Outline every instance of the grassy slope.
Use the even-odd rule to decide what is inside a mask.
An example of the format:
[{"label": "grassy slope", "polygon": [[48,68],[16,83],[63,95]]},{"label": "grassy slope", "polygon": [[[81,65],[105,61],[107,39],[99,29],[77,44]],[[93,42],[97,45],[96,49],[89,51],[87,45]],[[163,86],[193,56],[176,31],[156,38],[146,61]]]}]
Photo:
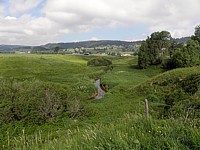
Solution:
[{"label": "grassy slope", "polygon": [[[146,70],[140,70],[134,69],[137,59],[135,58],[121,58],[111,57],[113,60],[114,67],[113,71],[102,75],[101,80],[110,87],[110,91],[106,95],[104,99],[100,100],[87,101],[86,109],[90,110],[89,116],[80,120],[65,120],[56,124],[45,125],[39,128],[30,127],[25,129],[25,133],[22,132],[22,134],[14,140],[11,137],[12,144],[8,143],[10,147],[14,146],[16,149],[20,149],[24,147],[24,149],[96,149],[148,149],[169,148],[180,149],[193,148],[199,146],[199,129],[186,126],[183,122],[176,120],[159,120],[151,119],[147,121],[143,115],[143,99],[146,97],[136,94],[133,88],[137,85],[142,83],[161,72],[161,70],[153,68]],[[32,78],[41,79],[39,80],[58,82],[63,84],[68,83],[74,86],[78,83],[91,84],[93,79],[87,77],[96,72],[101,72],[101,68],[97,67],[87,68],[86,63],[90,57],[86,56],[62,56],[44,55],[46,56],[30,55],[19,56],[13,55],[4,55],[0,57],[0,68],[2,77],[12,77],[21,79]],[[34,134],[28,134],[32,129],[37,129]],[[12,57],[12,59],[8,59],[8,57]],[[27,68],[32,68],[31,70]]]},{"label": "grassy slope", "polygon": [[110,91],[106,94],[105,98],[99,101],[94,101],[91,103],[89,105],[97,115],[93,115],[89,117],[95,122],[104,122],[109,123],[121,117],[126,113],[138,113],[144,110],[141,102],[141,98],[128,91],[129,88],[134,86],[149,79],[153,76],[156,75],[162,71],[159,69],[156,70],[153,68],[146,70],[142,70],[134,69],[134,67],[137,63],[137,59],[136,58],[132,58],[126,57],[128,58],[121,57],[123,58],[118,58],[113,60],[114,68],[112,72],[109,72],[101,76],[101,81],[106,84],[110,87]]},{"label": "grassy slope", "polygon": [[[133,149],[200,149],[200,131],[198,126],[192,126],[192,122],[186,122],[181,119],[173,119],[159,120],[150,118],[148,121],[143,115],[143,104],[142,102],[146,95],[144,96],[139,95],[134,91],[135,87],[139,82],[143,82],[138,87],[149,88],[152,82],[162,82],[166,80],[169,82],[178,78],[182,78],[189,74],[199,73],[199,69],[195,67],[193,68],[179,69],[156,76],[146,82],[143,81],[157,72],[150,70],[135,70],[134,74],[145,74],[146,78],[137,78],[137,80],[133,80],[132,75],[123,76],[124,80],[124,83],[119,79],[120,84],[116,84],[119,76],[116,76],[116,80],[110,77],[114,74],[123,71],[134,71],[128,69],[124,63],[124,67],[118,67],[119,60],[115,64],[115,70],[102,76],[102,81],[106,83],[110,83],[113,87],[103,100],[95,101],[90,104],[96,112],[93,117],[87,118],[94,123],[86,121],[88,127],[76,128],[67,128],[67,130],[60,130],[56,138],[49,140],[46,138],[45,144],[41,144],[42,148],[46,148],[46,149],[54,147],[57,149],[128,149],[126,150]],[[106,77],[110,78],[110,80],[106,80]],[[22,140],[17,142],[23,142]],[[40,145],[39,143],[36,147]]]},{"label": "grassy slope", "polygon": [[[93,70],[89,69],[85,66],[86,62],[85,60],[79,59],[74,56],[64,57],[64,56],[42,55],[1,55],[0,58],[0,68],[1,72],[0,73],[1,77],[8,77],[22,79],[27,79],[34,78],[46,81],[57,82],[63,83],[66,82],[72,82],[76,81],[77,82],[82,75],[84,78],[84,74],[91,73],[93,72]],[[76,78],[77,74],[79,76]]]}]

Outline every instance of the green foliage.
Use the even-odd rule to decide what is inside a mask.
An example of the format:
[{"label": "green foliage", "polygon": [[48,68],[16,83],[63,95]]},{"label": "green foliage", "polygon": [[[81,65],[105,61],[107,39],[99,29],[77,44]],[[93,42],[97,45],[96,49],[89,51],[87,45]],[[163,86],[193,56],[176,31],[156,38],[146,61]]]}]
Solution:
[{"label": "green foliage", "polygon": [[[152,33],[150,39],[149,36],[145,42],[146,44],[147,45],[143,44],[140,48],[140,50],[138,56],[138,64],[140,68],[145,68],[150,65],[154,65],[162,63],[164,68],[169,70],[170,69],[185,67],[196,66],[194,65],[200,64],[200,28],[198,25],[195,29],[195,35],[190,38],[192,39],[187,41],[187,45],[185,46],[182,44],[178,44],[174,41],[172,42],[170,41],[171,37],[170,33],[166,31]],[[170,59],[168,59],[163,62],[163,58],[168,58],[169,55]]]},{"label": "green foliage", "polygon": [[171,36],[169,32],[167,31],[163,31],[161,32],[155,32],[151,34],[150,38],[148,37],[144,43],[141,46],[139,50],[138,57],[138,66],[141,68],[145,68],[150,65],[154,65],[161,64],[162,62],[161,56],[162,58],[168,54],[168,50],[171,44],[171,41],[170,43]]},{"label": "green foliage", "polygon": [[193,40],[188,40],[187,45],[185,47],[179,48],[175,48],[173,53],[170,59],[167,60],[163,65],[165,69],[171,69],[185,67],[190,67],[199,64],[200,58],[200,47],[197,42],[196,42]]},{"label": "green foliage", "polygon": [[[6,105],[0,105],[4,107],[8,104],[6,98],[10,101],[8,106],[14,106],[27,115],[22,116],[16,111],[21,120],[2,125],[0,129],[0,149],[94,149],[192,149],[199,149],[200,138],[199,131],[199,116],[198,112],[199,108],[199,67],[172,70],[159,75],[162,71],[160,66],[150,66],[146,69],[137,69],[137,57],[108,57],[113,62],[113,70],[109,72],[110,66],[94,67],[90,67],[86,66],[88,60],[99,57],[95,56],[47,55],[11,55],[4,57],[1,54],[0,61],[1,77],[2,85],[1,90],[5,89],[0,96],[6,97],[3,100]],[[102,100],[86,100],[89,95],[94,91],[94,87],[92,83],[95,76],[100,76],[102,84],[106,84],[109,88],[109,91]],[[43,107],[56,117],[47,117],[46,122],[38,126],[35,113],[41,118],[46,114],[36,109],[38,105]],[[144,115],[144,99],[149,98],[150,114],[150,118],[146,119]],[[56,105],[61,105],[66,104],[66,109],[55,110],[50,108]],[[171,101],[173,107],[166,108]],[[12,98],[19,101],[14,101],[14,105],[12,105]],[[4,80],[11,77],[15,80]],[[26,124],[27,119],[32,124]],[[62,100],[67,98],[67,102]],[[46,95],[50,95],[50,99]],[[158,114],[159,119],[156,118]],[[2,118],[2,113],[0,112]]]},{"label": "green foliage", "polygon": [[60,130],[56,132],[56,136],[51,139],[52,133],[48,133],[47,137],[42,131],[37,132],[32,136],[27,135],[26,131],[22,131],[22,133],[20,137],[12,139],[9,139],[9,145],[6,143],[5,148],[9,147],[11,149],[63,149],[67,150],[76,149],[103,149],[125,150],[136,149],[149,149],[153,150],[162,149],[178,149],[182,150],[187,149],[199,149],[200,137],[200,133],[198,127],[192,128],[191,126],[185,125],[184,121],[171,119],[161,121],[153,119],[147,120],[144,116],[127,113],[125,113],[122,119],[118,119],[114,122],[107,124],[88,125],[86,129],[75,128],[75,129]]},{"label": "green foliage", "polygon": [[200,74],[193,74],[188,76],[182,81],[181,82],[181,86],[185,92],[190,93],[188,94],[193,95],[199,90],[200,86]]},{"label": "green foliage", "polygon": [[148,96],[147,94],[147,98],[149,102],[160,102],[160,100],[158,96],[153,94],[149,94]]},{"label": "green foliage", "polygon": [[0,80],[0,100],[1,98],[0,105],[1,109],[0,116],[0,125],[11,123],[11,122],[22,121],[26,124],[29,123],[42,124],[51,121],[55,121],[64,116],[62,115],[71,116],[75,113],[80,113],[83,109],[80,100],[80,93],[74,91],[69,87],[58,84],[39,81],[24,81],[22,82],[14,80]]},{"label": "green foliage", "polygon": [[139,51],[138,56],[138,64],[140,68],[146,68],[149,64],[149,57],[147,52],[148,46],[146,42],[142,43],[142,44]]},{"label": "green foliage", "polygon": [[185,62],[185,57],[184,57],[182,52],[177,50],[170,59],[166,60],[167,61],[163,63],[163,67],[168,70],[176,68],[180,68],[185,66],[187,64],[183,63]]},{"label": "green foliage", "polygon": [[192,39],[198,41],[199,45],[200,43],[200,25],[198,25],[195,27],[195,31],[193,37],[192,35]]},{"label": "green foliage", "polygon": [[[160,111],[158,117],[168,117],[168,118],[172,117],[177,118],[181,117],[185,117],[193,119],[197,119],[200,115],[198,110],[200,106],[200,98],[199,100],[200,92],[200,78],[199,67],[195,67],[191,68],[179,69],[171,71],[170,71],[158,76],[147,82],[147,84],[141,85],[136,88],[138,92],[142,93],[140,94],[145,94],[148,99],[150,97],[150,101],[152,101],[151,99],[158,99],[160,104],[161,105],[154,105],[154,102],[157,103],[157,102],[153,101],[152,106],[152,110]],[[162,109],[158,110],[158,107],[162,107]],[[149,95],[153,95],[153,98],[151,97]]]},{"label": "green foliage", "polygon": [[95,58],[88,61],[87,65],[90,66],[107,66],[112,65],[112,61],[103,57],[98,57],[100,58]]},{"label": "green foliage", "polygon": [[170,59],[167,60],[163,65],[165,69],[171,69],[183,67],[189,67],[193,66],[198,65],[200,64],[200,26],[197,26],[195,29],[195,35],[191,37],[191,40],[189,40],[188,39],[186,47],[182,45],[180,48],[180,44],[172,43],[172,45],[170,47]]}]

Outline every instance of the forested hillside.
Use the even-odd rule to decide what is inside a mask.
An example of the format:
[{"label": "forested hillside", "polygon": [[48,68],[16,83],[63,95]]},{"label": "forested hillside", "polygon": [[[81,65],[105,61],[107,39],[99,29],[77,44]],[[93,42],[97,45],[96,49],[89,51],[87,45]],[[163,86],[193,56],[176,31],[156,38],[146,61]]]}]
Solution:
[{"label": "forested hillside", "polygon": [[[57,47],[62,48],[60,49],[77,48],[82,48],[80,47],[89,48],[101,47],[112,46],[120,46],[127,47],[131,45],[141,45],[142,41],[131,41],[133,42],[124,41],[106,40],[100,40],[98,41],[89,41],[75,42],[57,43],[49,43],[44,45],[34,46],[15,45],[0,45],[0,51],[4,52],[9,51],[23,51],[40,50],[38,51],[47,50],[53,50]],[[184,43],[191,37],[185,37],[183,38],[177,39],[173,39],[179,43]]]}]

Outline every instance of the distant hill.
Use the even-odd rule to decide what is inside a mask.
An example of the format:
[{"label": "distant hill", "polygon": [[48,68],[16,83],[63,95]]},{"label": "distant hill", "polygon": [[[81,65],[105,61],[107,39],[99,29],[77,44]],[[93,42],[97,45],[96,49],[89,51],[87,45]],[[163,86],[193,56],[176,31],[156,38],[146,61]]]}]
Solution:
[{"label": "distant hill", "polygon": [[77,42],[59,43],[49,43],[45,45],[36,46],[32,46],[16,45],[0,45],[0,51],[12,51],[19,50],[23,51],[30,50],[46,50],[55,49],[55,47],[58,47],[62,49],[73,48],[82,48],[80,47],[88,48],[92,48],[96,47],[112,45],[119,46],[125,46],[125,47],[133,44],[137,44],[140,45],[142,41],[129,42],[125,41],[106,40],[101,40],[99,41],[87,41]]},{"label": "distant hill", "polygon": [[14,51],[23,51],[38,50],[47,50],[45,47],[41,46],[30,46],[16,45],[0,45],[0,51],[3,52],[9,51],[7,52]]},{"label": "distant hill", "polygon": [[[121,46],[128,47],[130,45],[141,45],[142,41],[130,41],[132,42],[124,41],[107,40],[101,40],[97,41],[86,41],[78,42],[62,43],[49,43],[45,45],[41,46],[44,47],[47,49],[55,49],[55,47],[58,47],[62,49],[73,48],[79,48],[83,47],[86,48],[90,48],[101,47],[110,45]],[[181,38],[173,39],[175,41],[179,43],[183,43],[187,42],[190,38],[191,37],[185,37]]]},{"label": "distant hill", "polygon": [[138,44],[140,45],[142,41],[129,42],[125,41],[121,41],[107,40],[101,40],[99,41],[86,41],[78,42],[62,43],[50,43],[43,46],[44,47],[48,49],[54,49],[55,47],[64,48],[62,49],[71,48],[80,48],[82,47],[87,48],[91,48],[105,46],[111,45],[120,46],[128,46],[134,44]]},{"label": "distant hill", "polygon": [[43,46],[35,46],[31,48],[33,49],[31,50],[38,50],[36,51],[45,50],[49,50]]},{"label": "distant hill", "polygon": [[178,43],[185,43],[190,39],[192,38],[190,37],[184,37],[180,38],[172,39]]},{"label": "distant hill", "polygon": [[[62,49],[75,48],[82,48],[80,47],[89,48],[102,47],[110,45],[115,46],[120,46],[127,47],[131,45],[141,45],[142,41],[132,41],[130,42],[126,41],[108,40],[101,40],[97,41],[85,41],[77,42],[59,43],[50,43],[43,45],[37,46],[33,46],[15,45],[0,45],[0,50],[1,52],[10,51],[17,51],[17,50],[21,51],[40,50],[48,50],[55,49],[55,47],[58,47]],[[175,41],[179,43],[185,43],[188,39],[189,41],[190,37],[182,37],[184,38],[172,39]]]},{"label": "distant hill", "polygon": [[19,45],[0,45],[0,51],[4,51],[9,50],[7,51],[13,50],[19,47],[22,47]]}]

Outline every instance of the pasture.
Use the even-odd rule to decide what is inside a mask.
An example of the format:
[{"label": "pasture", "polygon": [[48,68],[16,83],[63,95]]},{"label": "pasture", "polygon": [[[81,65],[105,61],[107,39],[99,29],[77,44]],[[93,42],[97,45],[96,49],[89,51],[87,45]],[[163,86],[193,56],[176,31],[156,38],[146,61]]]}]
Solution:
[{"label": "pasture", "polygon": [[[148,89],[155,98],[157,96],[155,90],[162,88],[156,81],[164,79],[171,79],[175,81],[180,75],[185,74],[189,70],[175,70],[172,79],[171,74],[164,73],[160,66],[153,66],[148,69],[141,70],[137,68],[137,57],[123,57],[109,56],[108,59],[112,60],[113,66],[113,71],[105,71],[105,67],[91,67],[87,66],[87,61],[98,56],[50,55],[20,54],[0,54],[0,78],[5,85],[10,88],[15,98],[19,101],[24,98],[20,105],[27,106],[27,115],[20,115],[22,119],[9,122],[6,124],[2,123],[0,127],[0,149],[72,149],[76,150],[87,149],[173,149],[200,149],[200,129],[198,125],[199,117],[185,119],[184,117],[174,118],[158,118],[156,111],[161,111],[156,107],[154,103],[150,103],[150,118],[146,118],[144,114],[144,99],[149,97]],[[27,100],[33,96],[28,94],[35,90],[39,93],[33,101],[36,101],[37,98],[41,99],[50,100],[45,92],[48,91],[52,101],[46,101],[53,104],[55,99],[63,102],[54,104],[58,105],[65,105],[64,99],[69,99],[66,104],[66,110],[62,109],[59,112],[51,112],[55,117],[50,117],[46,119],[40,124],[33,119],[28,118],[31,122],[27,122],[28,106],[34,106],[31,101],[29,105],[25,105]],[[89,100],[88,97],[95,91],[93,83],[95,78],[100,78],[102,83],[109,87],[109,91],[102,100]],[[190,73],[199,74],[199,68],[190,69]],[[6,95],[1,93],[1,99],[13,99]],[[16,95],[12,90],[19,90],[20,95]],[[1,103],[0,108],[5,110],[6,106]],[[197,105],[199,105],[199,98],[196,99]],[[37,110],[37,114],[41,114],[41,110]],[[6,83],[11,80],[11,84]],[[1,116],[6,115],[1,112]],[[154,86],[150,85],[155,82]],[[2,91],[5,89],[1,86]],[[17,102],[12,104],[18,105]],[[43,104],[37,106],[45,106]],[[67,97],[64,95],[71,95]],[[197,98],[199,93],[197,92]]]}]

